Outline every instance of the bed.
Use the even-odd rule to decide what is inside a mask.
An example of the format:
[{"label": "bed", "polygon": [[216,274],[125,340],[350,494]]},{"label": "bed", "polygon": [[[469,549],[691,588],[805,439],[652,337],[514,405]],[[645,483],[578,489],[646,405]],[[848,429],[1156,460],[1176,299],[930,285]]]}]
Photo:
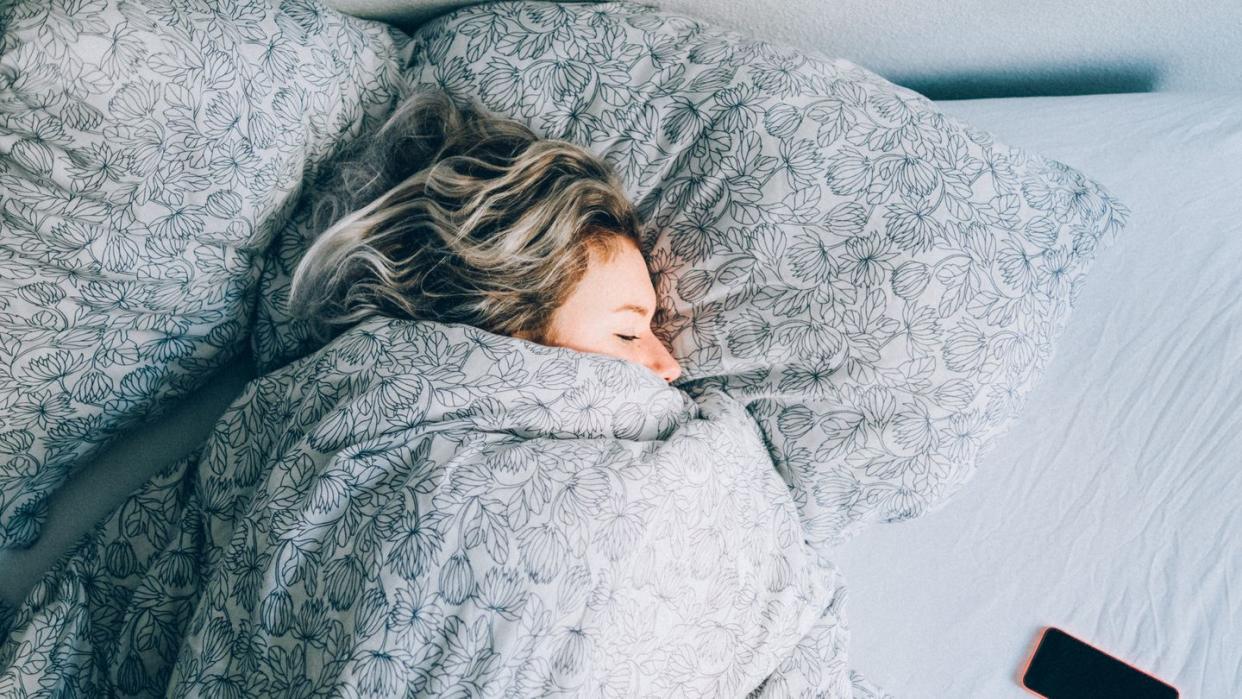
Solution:
[{"label": "bed", "polygon": [[1023,416],[987,458],[975,478],[944,510],[919,520],[868,529],[840,551],[842,570],[851,583],[852,649],[862,670],[900,697],[1025,696],[1016,680],[1042,626],[1058,626],[1176,685],[1186,697],[1235,697],[1242,688],[1236,583],[1242,573],[1242,522],[1236,505],[1242,490],[1242,333],[1242,200],[1237,196],[1242,180],[1242,96],[1158,93],[942,102],[947,110],[1017,142],[1062,159],[1108,182],[1134,209],[1126,240],[1103,257],[1087,286],[1043,384],[1032,393]]},{"label": "bed", "polygon": [[[1189,695],[1226,696],[1242,684],[1242,670],[1228,651],[1242,642],[1226,621],[1233,612],[1227,583],[1242,573],[1239,553],[1229,545],[1242,525],[1233,515],[1242,389],[1229,369],[1242,360],[1242,342],[1238,336],[1242,215],[1236,196],[1242,129],[1236,96],[1139,94],[942,102],[937,106],[1012,143],[1057,158],[1105,184],[1133,210],[1124,239],[1101,257],[1098,268],[1079,293],[1078,307],[1039,388],[1031,395],[1021,417],[981,462],[979,473],[942,510],[906,523],[869,527],[832,552],[849,586],[851,664],[896,696],[1002,696],[1022,694],[1015,677],[1041,625],[1059,625],[1176,684]],[[44,534],[32,548],[0,550],[0,594],[14,607],[55,559],[139,485],[191,450],[255,371],[245,356],[224,368],[161,422],[127,435],[98,461],[109,466],[84,470],[53,496]]]},{"label": "bed", "polygon": [[[871,528],[840,549],[839,559],[850,584],[852,651],[860,668],[898,697],[1024,696],[1016,680],[1041,626],[1060,626],[1175,684],[1188,696],[1230,696],[1242,683],[1235,651],[1242,643],[1231,582],[1242,578],[1242,524],[1235,502],[1242,489],[1242,384],[1235,367],[1242,365],[1242,203],[1237,196],[1242,148],[1242,97],[1188,94],[1129,94],[942,102],[942,107],[1008,139],[1058,157],[1110,182],[1135,210],[1128,239],[1106,256],[1087,287],[1042,387],[1033,393],[1024,416],[986,459],[975,479],[943,511],[909,522]],[[53,502],[50,535],[31,550],[0,552],[4,597],[15,605],[40,571],[139,483],[181,455],[169,428],[156,426],[103,457],[115,468],[86,472]],[[232,395],[219,388],[187,403],[191,424],[206,425],[223,409]],[[238,362],[215,384],[238,390],[251,368]]]}]

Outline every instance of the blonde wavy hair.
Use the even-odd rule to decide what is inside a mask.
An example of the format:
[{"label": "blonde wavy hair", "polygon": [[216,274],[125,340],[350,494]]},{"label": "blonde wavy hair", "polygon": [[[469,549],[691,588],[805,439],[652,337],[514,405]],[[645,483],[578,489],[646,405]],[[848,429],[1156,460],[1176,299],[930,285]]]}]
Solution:
[{"label": "blonde wavy hair", "polygon": [[469,324],[496,333],[550,343],[549,320],[584,275],[592,250],[609,259],[623,237],[640,246],[640,221],[613,170],[600,158],[569,142],[540,138],[520,123],[488,115],[473,103],[458,104],[441,92],[419,92],[406,99],[373,136],[365,139],[336,168],[327,194],[313,209],[312,226],[325,226],[293,273],[290,306],[295,316],[306,319],[321,340],[374,314],[400,318]]}]

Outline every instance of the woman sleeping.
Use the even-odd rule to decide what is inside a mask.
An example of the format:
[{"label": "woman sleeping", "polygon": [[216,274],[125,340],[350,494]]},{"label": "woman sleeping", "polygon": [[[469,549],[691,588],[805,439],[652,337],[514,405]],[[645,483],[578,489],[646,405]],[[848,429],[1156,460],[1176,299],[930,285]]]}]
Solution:
[{"label": "woman sleeping", "polygon": [[569,144],[538,140],[524,128],[430,94],[406,102],[360,155],[340,169],[340,197],[321,202],[325,219],[349,211],[314,244],[295,274],[293,303],[334,339],[321,350],[253,381],[219,420],[203,448],[144,486],[38,584],[10,622],[12,631],[0,652],[0,690],[94,695],[290,696],[787,696],[871,696],[871,687],[846,667],[843,588],[835,570],[809,548],[793,502],[744,406],[715,389],[676,390],[677,364],[650,328],[656,300],[637,241],[638,221],[606,165]]},{"label": "woman sleeping", "polygon": [[[542,344],[614,356],[641,364],[671,383],[680,373],[677,363],[651,329],[656,297],[639,244],[639,221],[618,180],[603,162],[578,146],[555,140],[543,140],[515,121],[485,117],[471,108],[459,109],[442,93],[425,93],[405,102],[370,141],[361,155],[342,165],[338,177],[344,186],[357,188],[351,198],[366,205],[336,222],[318,238],[295,271],[291,306],[320,327],[347,327],[372,314],[469,325]],[[323,202],[329,219],[341,202]]]}]

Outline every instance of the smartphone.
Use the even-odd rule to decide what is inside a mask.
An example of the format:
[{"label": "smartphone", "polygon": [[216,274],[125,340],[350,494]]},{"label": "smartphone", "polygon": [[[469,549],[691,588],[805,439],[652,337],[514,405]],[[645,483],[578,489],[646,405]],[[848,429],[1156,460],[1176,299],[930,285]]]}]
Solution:
[{"label": "smartphone", "polygon": [[1177,689],[1090,645],[1055,627],[1047,627],[1022,676],[1022,685],[1038,695],[1052,699],[1176,699],[1179,695]]}]

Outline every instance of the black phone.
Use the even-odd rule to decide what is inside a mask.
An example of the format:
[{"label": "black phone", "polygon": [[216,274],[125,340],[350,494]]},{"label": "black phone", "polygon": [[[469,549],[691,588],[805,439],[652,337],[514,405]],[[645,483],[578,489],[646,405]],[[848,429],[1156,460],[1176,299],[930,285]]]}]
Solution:
[{"label": "black phone", "polygon": [[1176,688],[1054,627],[1048,627],[1044,631],[1038,646],[1032,655],[1022,676],[1022,685],[1037,694],[1052,699],[1174,699],[1180,696]]}]

